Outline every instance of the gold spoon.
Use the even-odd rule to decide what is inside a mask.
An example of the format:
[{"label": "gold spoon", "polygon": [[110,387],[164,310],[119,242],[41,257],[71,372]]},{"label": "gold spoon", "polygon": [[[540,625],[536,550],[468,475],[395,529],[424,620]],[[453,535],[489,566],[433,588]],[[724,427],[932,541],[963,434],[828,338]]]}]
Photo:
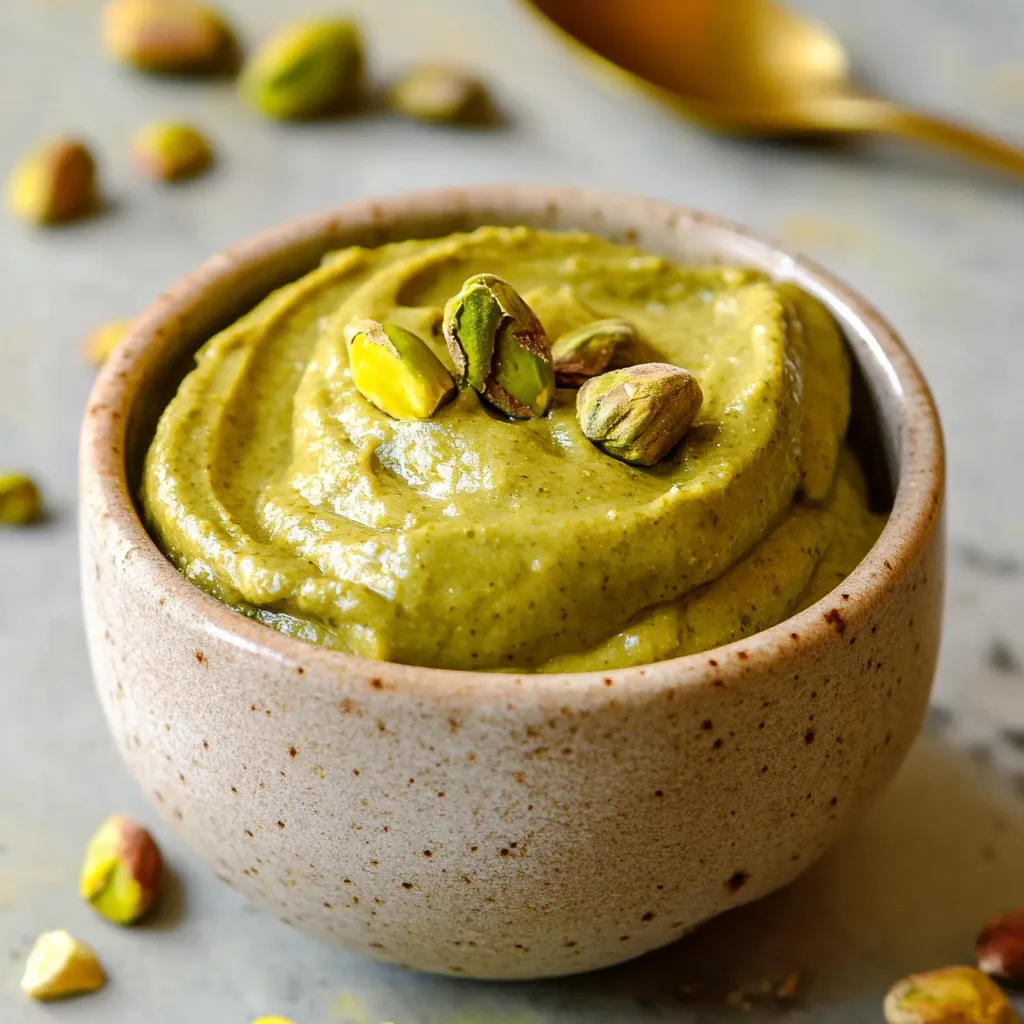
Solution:
[{"label": "gold spoon", "polygon": [[737,133],[783,136],[822,133],[889,133],[931,143],[1024,178],[1024,151],[975,130],[856,92],[850,81],[847,56],[840,42],[823,27],[802,19],[772,0],[525,0],[546,18],[577,50],[637,84],[706,127]]}]

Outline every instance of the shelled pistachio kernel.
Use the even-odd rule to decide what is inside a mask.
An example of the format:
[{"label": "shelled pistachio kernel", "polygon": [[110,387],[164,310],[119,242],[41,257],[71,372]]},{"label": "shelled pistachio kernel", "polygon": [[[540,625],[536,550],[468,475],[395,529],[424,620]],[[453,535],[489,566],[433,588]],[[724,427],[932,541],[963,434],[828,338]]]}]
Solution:
[{"label": "shelled pistachio kernel", "polygon": [[146,177],[164,182],[175,181],[199,175],[210,167],[214,160],[213,148],[208,138],[198,129],[184,122],[167,121],[148,124],[137,131],[132,142],[133,162],[139,173]]},{"label": "shelled pistachio kernel", "polygon": [[82,354],[87,361],[97,366],[103,364],[120,342],[134,326],[135,320],[120,320],[109,322],[98,326],[88,333],[82,341]]},{"label": "shelled pistachio kernel", "polygon": [[1019,1019],[1000,987],[982,972],[972,967],[954,966],[912,975],[895,984],[885,997],[883,1009],[887,1024],[1020,1024]]},{"label": "shelled pistachio kernel", "polygon": [[396,112],[404,116],[433,123],[468,123],[482,120],[487,113],[490,103],[486,86],[478,76],[452,65],[432,63],[417,67],[398,78],[392,85],[387,96],[389,106]]},{"label": "shelled pistachio kernel", "polygon": [[39,490],[35,482],[26,475],[15,472],[0,472],[0,525],[10,525],[14,526],[30,524],[39,518],[42,512],[42,502]]},{"label": "shelled pistachio kernel", "polygon": [[230,68],[235,61],[236,37],[232,26],[214,7],[196,0],[108,0],[102,11],[102,32],[105,51],[114,60],[145,71],[161,73],[189,73],[216,72]]},{"label": "shelled pistachio kernel", "polygon": [[555,379],[549,340],[540,320],[510,284],[493,274],[480,274],[467,279],[459,292],[445,306],[443,331],[459,382],[467,384],[493,406],[510,416],[526,419],[544,415],[550,407],[555,394]]},{"label": "shelled pistachio kernel", "polygon": [[62,223],[87,215],[97,206],[96,163],[91,151],[81,140],[71,137],[58,137],[27,153],[15,166],[8,182],[8,204],[13,213],[23,220],[41,225]]},{"label": "shelled pistachio kernel", "polygon": [[109,818],[92,838],[87,848],[80,877],[80,894],[104,917],[116,924],[129,925],[140,919],[154,903],[162,877],[163,863],[159,848],[149,832],[126,816],[116,815]]},{"label": "shelled pistachio kernel", "polygon": [[586,382],[577,394],[577,419],[585,436],[609,455],[634,465],[651,466],[664,458],[680,441],[701,408],[703,396],[696,379],[687,370],[665,363],[645,363],[605,373]]},{"label": "shelled pistachio kernel", "polygon": [[302,20],[281,30],[265,42],[244,66],[239,85],[241,94],[251,106],[266,117],[285,120],[306,118],[354,106],[362,92],[365,60],[361,35],[354,22],[343,19]]},{"label": "shelled pistachio kernel", "polygon": [[579,388],[589,379],[599,375],[606,370],[618,348],[635,340],[635,331],[627,321],[615,318],[596,321],[562,335],[552,345],[552,355],[557,383],[561,386]]},{"label": "shelled pistachio kernel", "polygon": [[355,388],[374,406],[395,419],[425,419],[431,417],[439,407],[455,395],[455,386],[452,376],[426,343],[416,335],[395,324],[365,319],[350,323],[345,332],[351,374]]}]

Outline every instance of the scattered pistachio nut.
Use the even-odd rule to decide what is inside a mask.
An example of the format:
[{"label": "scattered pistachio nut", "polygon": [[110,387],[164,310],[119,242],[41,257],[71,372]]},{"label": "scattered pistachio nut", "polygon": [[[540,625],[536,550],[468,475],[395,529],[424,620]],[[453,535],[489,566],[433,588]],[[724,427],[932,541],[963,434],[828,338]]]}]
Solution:
[{"label": "scattered pistachio nut", "polygon": [[344,19],[303,20],[282,30],[267,41],[252,57],[243,70],[240,83],[241,94],[256,110],[268,117],[278,119],[303,119],[354,106],[363,89],[364,55],[362,39],[356,23]]},{"label": "scattered pistachio nut", "polygon": [[96,181],[96,163],[90,150],[81,140],[71,137],[59,137],[42,145],[22,158],[12,171],[8,188],[8,204],[12,211],[23,220],[41,225],[65,222],[93,212],[97,204]]},{"label": "scattered pistachio nut", "polygon": [[221,71],[231,67],[237,47],[235,34],[231,26],[215,8],[197,0],[108,0],[102,11],[102,31],[105,49],[113,60],[147,71],[161,73],[196,73]]},{"label": "scattered pistachio nut", "polygon": [[157,894],[163,871],[162,856],[156,843],[148,831],[126,816],[116,815],[109,818],[92,838],[87,848],[80,879],[80,893],[102,916],[119,925],[130,925],[140,919],[152,905]]},{"label": "scattered pistachio nut", "polygon": [[38,519],[42,511],[42,503],[39,489],[33,480],[27,476],[16,472],[0,472],[0,525],[27,525]]},{"label": "scattered pistachio nut", "polygon": [[602,374],[584,383],[577,395],[577,418],[585,436],[609,455],[634,465],[651,466],[664,458],[680,441],[702,406],[703,396],[697,380],[687,370],[665,363],[644,363]]},{"label": "scattered pistachio nut", "polygon": [[452,376],[426,343],[416,335],[395,324],[365,319],[351,323],[345,331],[353,383],[364,398],[381,411],[396,419],[425,419],[431,417],[440,406],[454,396],[456,390]]},{"label": "scattered pistachio nut", "polygon": [[396,112],[407,117],[434,123],[470,123],[484,120],[489,110],[490,102],[486,87],[479,77],[461,68],[451,65],[432,63],[415,68],[398,78],[392,85],[388,93],[388,104]]},{"label": "scattered pistachio nut", "polygon": [[253,1021],[252,1024],[295,1024],[290,1019],[279,1016],[264,1016]]},{"label": "scattered pistachio nut", "polygon": [[118,320],[101,325],[90,332],[82,341],[82,353],[87,361],[96,365],[101,365],[109,356],[134,325],[135,320]]},{"label": "scattered pistachio nut", "polygon": [[149,124],[138,130],[133,139],[132,148],[135,167],[143,176],[160,181],[175,181],[199,175],[210,167],[214,157],[212,145],[206,136],[194,126],[181,122],[168,121]]},{"label": "scattered pistachio nut", "polygon": [[1013,985],[1024,984],[1024,906],[992,918],[986,922],[976,941],[978,967],[983,972]]},{"label": "scattered pistachio nut", "polygon": [[558,386],[579,388],[589,379],[602,374],[608,367],[616,350],[622,345],[633,342],[636,336],[633,327],[624,320],[613,318],[593,322],[561,336],[552,345],[551,351]]},{"label": "scattered pistachio nut", "polygon": [[972,967],[954,966],[908,976],[892,987],[884,999],[884,1015],[888,1024],[1020,1024],[1018,1017],[1000,987],[982,972]]},{"label": "scattered pistachio nut", "polygon": [[478,274],[466,280],[459,293],[450,299],[445,308],[443,330],[459,383],[466,383],[494,407],[515,418],[532,418],[544,415],[550,408],[555,392],[555,380],[549,340],[539,319],[510,284],[493,274]]},{"label": "scattered pistachio nut", "polygon": [[105,983],[105,974],[93,950],[62,929],[41,934],[28,955],[21,983],[22,992],[38,1001],[66,998],[99,990]]}]

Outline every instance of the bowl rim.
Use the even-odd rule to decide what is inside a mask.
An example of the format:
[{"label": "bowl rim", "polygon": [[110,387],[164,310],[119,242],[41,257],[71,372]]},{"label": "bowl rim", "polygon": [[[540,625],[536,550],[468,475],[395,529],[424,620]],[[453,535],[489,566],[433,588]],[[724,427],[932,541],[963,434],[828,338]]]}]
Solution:
[{"label": "bowl rim", "polygon": [[[251,237],[210,258],[171,287],[146,310],[98,373],[86,408],[80,439],[80,512],[84,523],[101,521],[112,548],[131,560],[130,572],[143,574],[148,590],[161,598],[161,612],[177,625],[201,626],[210,636],[308,674],[305,679],[371,678],[374,685],[427,697],[438,690],[501,694],[532,692],[557,700],[568,688],[588,690],[616,685],[648,690],[668,685],[723,685],[793,658],[804,645],[836,634],[825,609],[841,601],[844,616],[856,617],[892,588],[936,535],[945,492],[945,458],[942,432],[935,401],[917,365],[898,334],[868,301],[814,262],[735,222],[673,202],[582,188],[524,185],[494,185],[418,191],[354,202],[289,221]],[[378,661],[318,646],[280,633],[222,604],[183,576],[157,546],[138,515],[128,484],[126,441],[128,423],[148,363],[203,299],[246,267],[317,245],[341,231],[370,233],[400,218],[481,215],[480,225],[488,213],[553,211],[567,205],[615,209],[638,226],[665,217],[669,224],[707,227],[786,267],[788,276],[817,295],[852,324],[885,374],[904,417],[899,472],[892,507],[880,537],[859,564],[833,591],[806,609],[765,630],[706,651],[642,665],[571,673],[503,672],[445,669]],[[575,230],[571,225],[554,225],[554,230]]]}]

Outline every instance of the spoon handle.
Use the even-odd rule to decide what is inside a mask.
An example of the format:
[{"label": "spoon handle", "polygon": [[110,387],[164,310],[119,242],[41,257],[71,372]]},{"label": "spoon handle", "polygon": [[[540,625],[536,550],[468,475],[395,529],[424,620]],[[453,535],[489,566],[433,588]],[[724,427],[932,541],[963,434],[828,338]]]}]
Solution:
[{"label": "spoon handle", "polygon": [[843,131],[873,131],[896,135],[933,145],[960,154],[1024,180],[1024,149],[1002,141],[981,131],[934,116],[871,98],[843,97],[828,101],[820,112],[829,129]]}]

